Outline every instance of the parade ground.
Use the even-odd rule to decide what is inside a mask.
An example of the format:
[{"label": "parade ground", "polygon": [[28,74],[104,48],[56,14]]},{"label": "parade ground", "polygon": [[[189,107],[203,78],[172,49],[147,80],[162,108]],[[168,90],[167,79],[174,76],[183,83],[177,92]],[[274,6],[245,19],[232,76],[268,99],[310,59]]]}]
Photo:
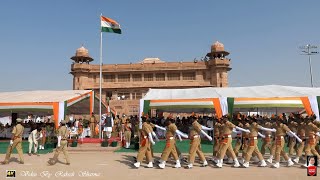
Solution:
[{"label": "parade ground", "polygon": [[[243,180],[261,180],[265,179],[274,180],[290,180],[313,179],[317,179],[320,177],[308,177],[306,170],[297,165],[289,168],[283,167],[276,169],[270,168],[270,166],[265,168],[259,168],[254,165],[247,169],[243,168],[232,168],[231,165],[224,165],[223,169],[215,168],[211,163],[206,167],[200,167],[200,163],[195,163],[195,167],[192,169],[186,169],[182,168],[178,169],[173,168],[173,161],[168,162],[165,169],[159,169],[155,164],[153,169],[146,168],[146,163],[144,162],[140,168],[136,169],[132,167],[133,158],[137,154],[125,152],[121,153],[113,152],[70,152],[71,166],[64,165],[66,164],[62,153],[59,158],[60,162],[53,166],[49,166],[46,162],[53,156],[53,153],[42,154],[39,156],[29,156],[25,154],[25,165],[18,164],[17,154],[12,154],[10,165],[1,165],[1,175],[0,179],[6,179],[6,170],[15,170],[16,179],[82,179],[86,178],[93,179],[102,179],[106,180],[110,179],[125,180],[137,179],[152,180],[200,180],[204,179]],[[160,153],[156,153],[155,156],[159,157]],[[207,158],[209,158],[210,154],[206,154]],[[1,158],[5,158],[3,154]],[[281,166],[285,166],[283,162]]]}]

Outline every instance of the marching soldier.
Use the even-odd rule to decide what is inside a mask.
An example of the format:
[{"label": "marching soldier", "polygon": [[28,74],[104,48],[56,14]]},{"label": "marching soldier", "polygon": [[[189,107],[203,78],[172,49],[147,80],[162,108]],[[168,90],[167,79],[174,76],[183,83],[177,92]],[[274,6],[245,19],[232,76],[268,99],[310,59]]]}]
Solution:
[{"label": "marching soldier", "polygon": [[[155,138],[156,141],[159,142],[159,140],[153,129],[157,126],[156,125],[152,123],[151,122],[151,121],[148,115],[146,115],[146,121],[148,124],[149,130],[154,138]],[[150,144],[150,149],[152,158],[154,158],[153,148],[153,144]]]},{"label": "marching soldier", "polygon": [[219,142],[220,138],[219,131],[221,130],[219,130],[221,126],[221,124],[217,118],[215,118],[214,127],[212,128],[214,128],[213,132],[214,132],[213,151],[213,161],[215,162],[217,161],[217,157],[220,143]]},{"label": "marching soldier", "polygon": [[[271,164],[273,160],[274,155],[275,157],[276,145],[276,137],[275,133],[272,133],[271,138],[272,139],[271,142],[270,152],[270,156],[266,161],[270,163]],[[274,114],[273,114],[271,118],[271,123],[270,121],[271,126],[268,128],[272,128],[276,126],[276,118]]]},{"label": "marching soldier", "polygon": [[[298,123],[297,123],[295,118],[293,114],[290,114],[289,117],[288,127],[292,132],[296,134],[297,133],[297,129]],[[289,137],[288,143],[289,151],[289,156],[293,156],[294,154],[295,148],[294,148],[296,144],[296,139],[293,137]]]},{"label": "marching soldier", "polygon": [[[236,139],[236,143],[234,149],[233,149],[236,156],[238,157],[239,150],[241,149],[242,141],[242,133],[240,130],[238,133],[237,131]],[[243,125],[241,121],[241,114],[238,113],[237,116],[236,120],[237,122],[237,126],[243,128]]]},{"label": "marching soldier", "polygon": [[10,159],[11,153],[15,147],[19,155],[20,160],[20,164],[24,164],[23,154],[22,147],[22,138],[24,130],[24,127],[20,124],[22,123],[22,119],[20,118],[18,118],[16,119],[17,125],[13,127],[11,141],[10,139],[10,144],[8,147],[5,159],[3,162],[0,163],[4,164],[8,164]]},{"label": "marching soldier", "polygon": [[285,137],[286,133],[289,133],[289,135],[294,136],[300,142],[302,141],[299,137],[294,134],[284,123],[283,125],[283,118],[281,114],[276,120],[276,123],[274,127],[276,129],[275,136],[276,134],[275,144],[276,148],[275,153],[275,162],[277,163],[273,164],[274,169],[275,168],[279,168],[280,166],[280,155],[282,155],[287,162],[287,166],[291,166],[294,164],[287,154],[284,150],[284,146],[285,144],[284,135]]},{"label": "marching soldier", "polygon": [[232,138],[231,134],[233,129],[235,128],[242,131],[250,132],[250,131],[236,126],[230,122],[229,123],[228,117],[223,117],[222,124],[223,122],[222,126],[223,128],[221,132],[220,130],[220,134],[222,134],[220,142],[220,145],[218,155],[218,162],[216,165],[217,167],[222,168],[223,163],[223,159],[227,151],[229,151],[231,156],[234,161],[234,167],[240,167],[240,165],[236,156],[233,150],[232,145]]},{"label": "marching soldier", "polygon": [[143,160],[143,159],[145,155],[148,162],[147,168],[152,168],[153,166],[151,151],[150,144],[155,144],[155,142],[153,140],[152,135],[150,129],[151,129],[150,125],[146,122],[146,118],[144,117],[142,117],[143,124],[142,125],[142,129],[139,130],[140,134],[140,146],[136,160],[138,161],[133,165],[137,168],[139,168],[141,163]]},{"label": "marching soldier", "polygon": [[255,118],[254,117],[250,119],[249,131],[250,129],[249,138],[249,145],[247,148],[245,159],[243,166],[247,168],[249,167],[249,161],[251,157],[253,152],[258,156],[260,162],[259,166],[262,167],[268,166],[267,165],[263,157],[258,148],[258,131],[261,130],[266,131],[270,131],[275,132],[275,129],[264,128],[257,123]]},{"label": "marching soldier", "polygon": [[[271,152],[271,147],[272,133],[269,131],[264,131],[265,138],[263,138],[263,142],[261,148],[261,153],[264,157],[266,149],[269,149],[270,154]],[[265,117],[264,118],[264,122],[263,126],[266,128],[271,128],[272,126],[272,125],[269,118]]]},{"label": "marching soldier", "polygon": [[[249,146],[249,133],[251,132],[247,131],[248,132],[244,131],[243,131],[242,134],[242,149],[243,147],[242,154],[242,158],[240,162],[243,164],[244,162],[244,160],[246,156],[247,150]],[[244,114],[242,122],[243,127],[241,128],[246,129],[248,130],[249,129],[248,116],[247,118]]]},{"label": "marching soldier", "polygon": [[305,131],[306,125],[301,115],[299,115],[299,117],[297,119],[297,133],[298,137],[302,140],[302,142],[298,142],[296,148],[296,157],[293,161],[298,164],[299,162],[299,160],[302,155],[305,145],[306,139],[305,135]]},{"label": "marching soldier", "polygon": [[48,161],[49,166],[50,165],[54,165],[58,161],[58,157],[61,151],[64,155],[66,160],[66,165],[70,165],[70,161],[67,150],[67,143],[68,133],[69,135],[68,130],[66,126],[66,121],[64,120],[63,119],[60,123],[61,125],[58,130],[57,135],[58,142],[57,146],[55,150],[55,153],[52,159]]},{"label": "marching soldier", "polygon": [[181,166],[179,158],[176,150],[176,146],[175,137],[176,133],[178,133],[183,137],[185,137],[185,135],[181,134],[178,130],[175,124],[171,122],[172,121],[168,119],[165,121],[166,127],[167,125],[166,136],[166,145],[161,156],[161,158],[159,166],[162,170],[163,169],[165,168],[165,164],[168,159],[168,158],[171,153],[176,162],[175,168],[180,168]]},{"label": "marching soldier", "polygon": [[[316,150],[315,147],[317,145],[316,142],[316,137],[315,135],[319,136],[320,134],[320,128],[319,128],[311,122],[315,119],[315,116],[310,116],[312,117],[306,118],[305,134],[307,137],[307,141],[305,147],[305,154],[306,156],[310,156],[312,155],[317,156],[318,160],[320,160],[320,156]],[[307,159],[305,163],[305,164],[302,166],[307,167]]]},{"label": "marching soldier", "polygon": [[[315,148],[320,155],[320,145],[319,147],[320,143],[319,141],[320,139],[320,134],[316,136],[316,147]],[[319,129],[320,127],[320,121],[316,119],[314,119],[313,124],[317,126]]]},{"label": "marching soldier", "polygon": [[130,147],[131,137],[131,124],[129,119],[126,119],[126,121],[124,125],[124,129],[125,141],[126,143],[125,148],[129,148]]},{"label": "marching soldier", "polygon": [[190,136],[191,143],[190,141],[189,159],[189,163],[187,166],[187,168],[191,169],[195,160],[195,155],[197,154],[202,162],[203,162],[202,167],[206,167],[208,164],[203,153],[201,149],[201,140],[200,133],[204,135],[211,141],[212,141],[212,138],[202,130],[202,126],[197,122],[197,118],[195,117],[193,117],[192,127],[191,128],[189,138]]}]

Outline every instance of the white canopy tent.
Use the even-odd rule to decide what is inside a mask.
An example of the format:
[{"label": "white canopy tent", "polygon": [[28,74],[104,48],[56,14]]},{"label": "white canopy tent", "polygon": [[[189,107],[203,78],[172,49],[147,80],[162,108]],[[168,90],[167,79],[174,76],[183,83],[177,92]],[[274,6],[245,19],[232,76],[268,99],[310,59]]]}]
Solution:
[{"label": "white canopy tent", "polygon": [[264,107],[268,108],[272,107],[299,108],[305,108],[308,114],[315,113],[319,120],[319,108],[318,104],[320,93],[320,88],[299,87],[272,85],[267,85],[265,86],[235,87],[219,88],[210,87],[204,88],[176,89],[150,89],[143,99],[140,100],[140,105],[141,113],[153,107],[156,108],[177,108],[199,107],[203,108],[208,107],[212,108],[214,107],[218,116],[233,112],[233,108],[241,108]]},{"label": "white canopy tent", "polygon": [[30,91],[8,92],[0,92],[0,113],[6,112],[11,111],[9,112],[36,111],[51,111],[54,117],[54,121],[57,128],[60,121],[64,119],[67,109],[74,104],[81,103],[82,100],[89,98],[88,107],[88,112],[92,113],[94,109],[94,91],[90,90],[66,90],[64,91]]}]

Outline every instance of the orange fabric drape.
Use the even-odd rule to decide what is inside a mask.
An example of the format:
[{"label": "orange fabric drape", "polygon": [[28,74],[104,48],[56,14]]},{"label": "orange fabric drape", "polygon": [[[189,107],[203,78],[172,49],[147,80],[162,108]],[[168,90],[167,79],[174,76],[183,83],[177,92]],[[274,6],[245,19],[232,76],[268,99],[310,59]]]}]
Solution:
[{"label": "orange fabric drape", "polygon": [[311,105],[309,101],[308,97],[302,97],[300,98],[308,115],[314,114],[313,113],[311,107]]},{"label": "orange fabric drape", "polygon": [[93,97],[94,99],[93,92],[94,91],[90,92],[90,103],[89,107],[90,105],[90,110],[89,111],[92,116],[93,110],[93,101],[94,101]]},{"label": "orange fabric drape", "polygon": [[55,126],[56,130],[59,126],[59,102],[54,102],[53,105],[53,114]]},{"label": "orange fabric drape", "polygon": [[219,98],[213,98],[213,101],[212,99],[214,106],[218,119],[219,118],[223,117],[222,116],[222,111]]}]

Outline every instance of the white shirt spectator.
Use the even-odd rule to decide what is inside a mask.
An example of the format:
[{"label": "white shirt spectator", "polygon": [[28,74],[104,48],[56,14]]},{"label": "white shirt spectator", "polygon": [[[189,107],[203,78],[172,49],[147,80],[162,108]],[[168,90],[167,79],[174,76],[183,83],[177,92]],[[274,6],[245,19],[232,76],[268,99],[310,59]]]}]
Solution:
[{"label": "white shirt spectator", "polygon": [[212,120],[208,120],[207,123],[207,127],[212,128],[213,128],[213,121]]}]

